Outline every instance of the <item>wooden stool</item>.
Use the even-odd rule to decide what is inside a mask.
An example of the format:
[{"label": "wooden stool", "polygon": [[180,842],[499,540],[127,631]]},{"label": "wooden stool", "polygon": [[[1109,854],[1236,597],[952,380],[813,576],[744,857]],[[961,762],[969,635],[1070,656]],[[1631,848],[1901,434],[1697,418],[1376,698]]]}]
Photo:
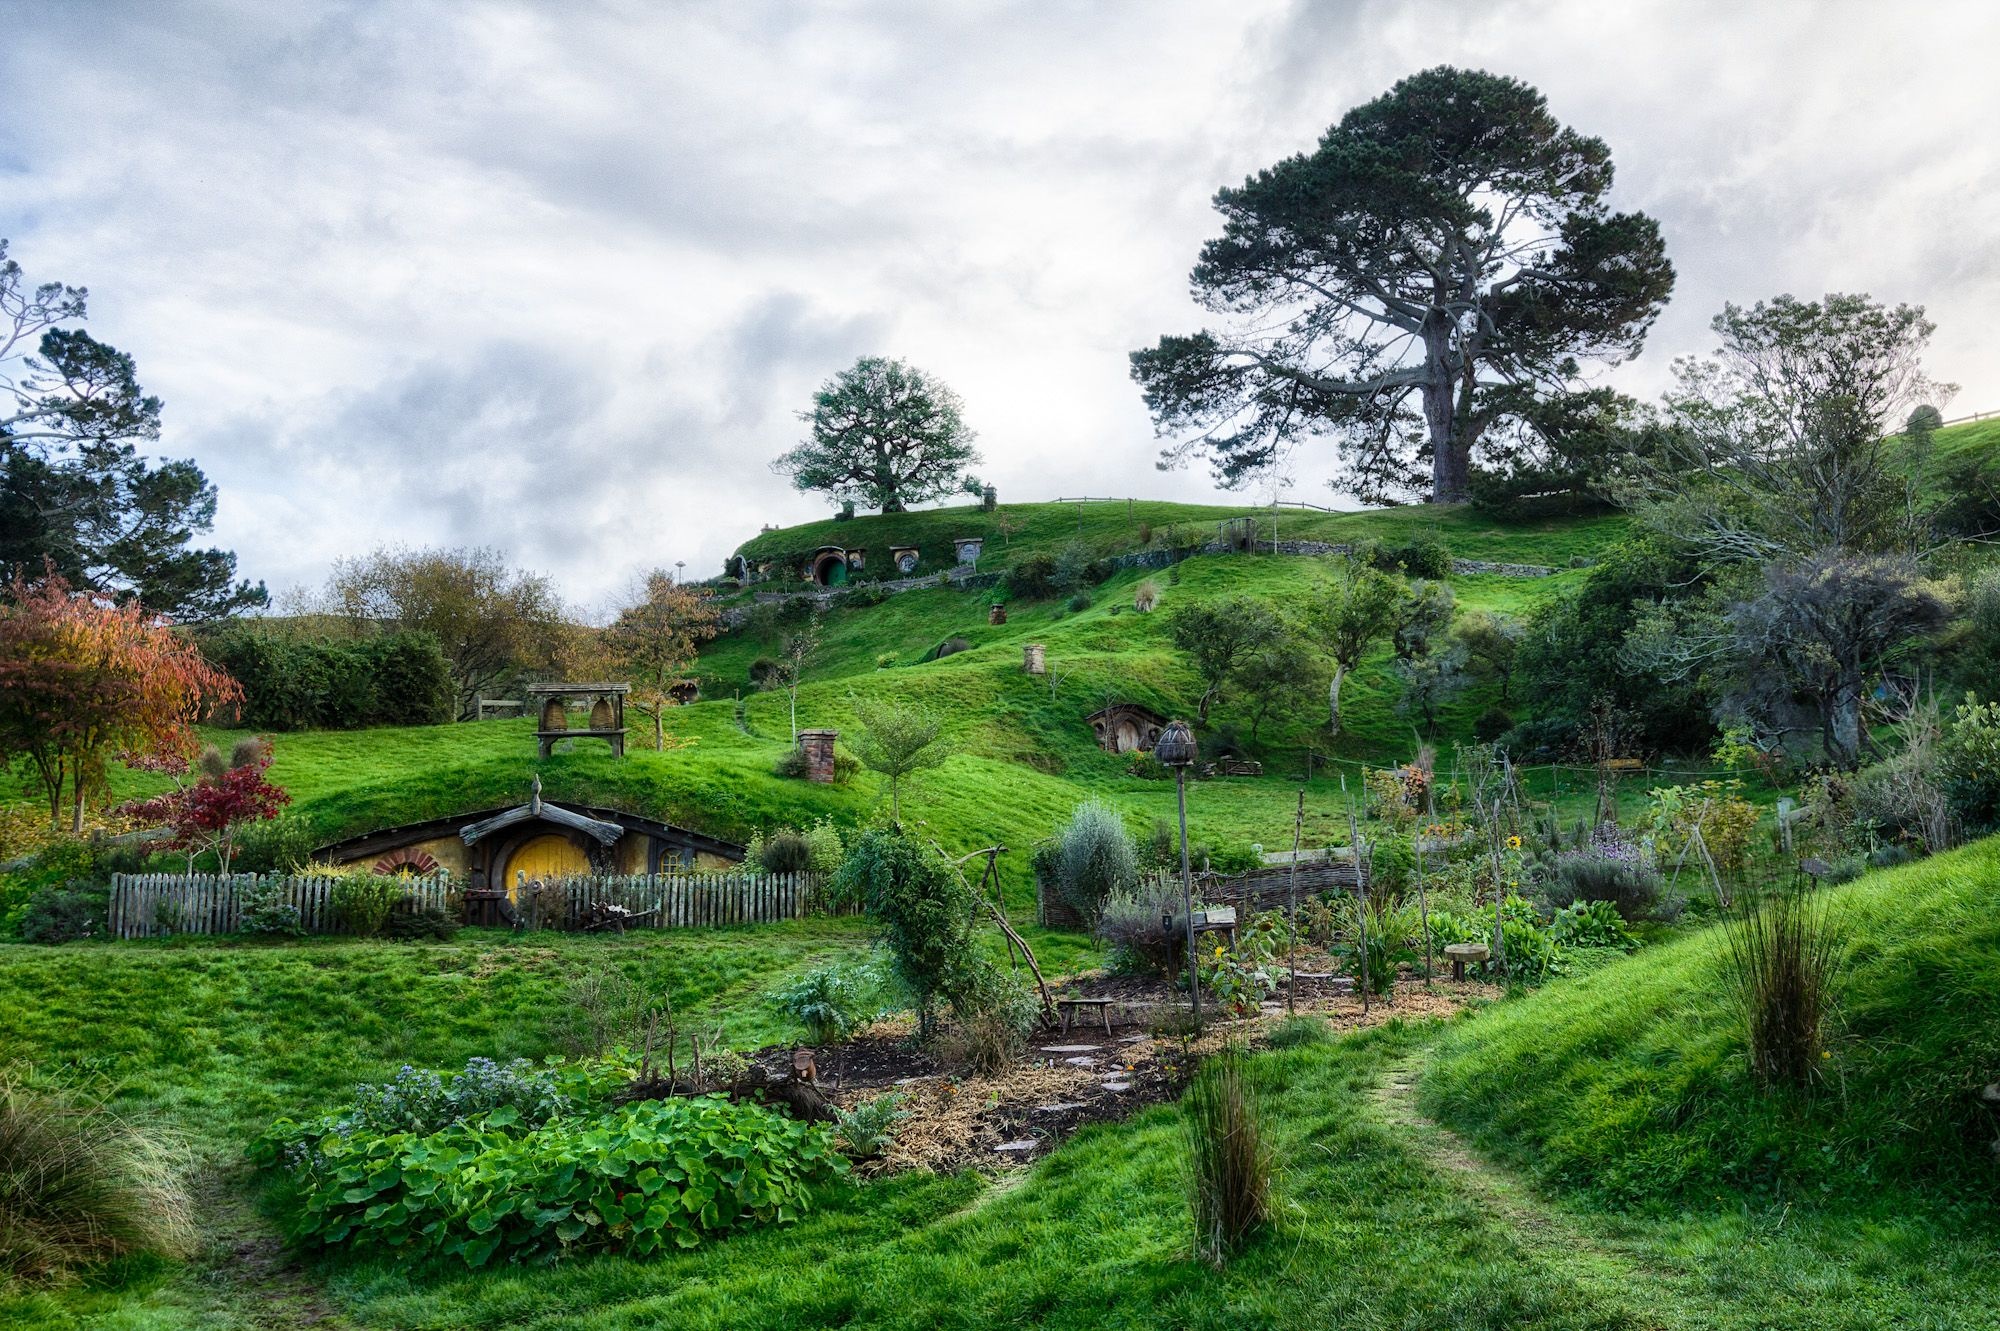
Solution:
[{"label": "wooden stool", "polygon": [[1487,945],[1480,943],[1454,943],[1446,946],[1444,950],[1452,965],[1452,977],[1455,982],[1463,982],[1465,978],[1465,968],[1468,963],[1477,964],[1486,961],[1491,953]]},{"label": "wooden stool", "polygon": [[1056,1005],[1061,1016],[1062,1031],[1066,1033],[1070,1027],[1072,1020],[1082,1008],[1094,1007],[1099,1013],[1103,1029],[1107,1036],[1111,1034],[1111,1025],[1109,1021],[1109,1008],[1115,1000],[1107,998],[1068,997],[1056,999]]}]

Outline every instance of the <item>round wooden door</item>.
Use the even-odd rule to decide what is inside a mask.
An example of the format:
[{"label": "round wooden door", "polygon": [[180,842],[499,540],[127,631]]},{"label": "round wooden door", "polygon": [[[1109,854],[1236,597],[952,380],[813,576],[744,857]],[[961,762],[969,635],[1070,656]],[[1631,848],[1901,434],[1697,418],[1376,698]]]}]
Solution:
[{"label": "round wooden door", "polygon": [[521,883],[538,879],[547,880],[569,875],[583,875],[591,872],[586,854],[566,837],[558,834],[543,834],[530,839],[515,849],[509,857],[503,879],[510,899],[515,898]]}]

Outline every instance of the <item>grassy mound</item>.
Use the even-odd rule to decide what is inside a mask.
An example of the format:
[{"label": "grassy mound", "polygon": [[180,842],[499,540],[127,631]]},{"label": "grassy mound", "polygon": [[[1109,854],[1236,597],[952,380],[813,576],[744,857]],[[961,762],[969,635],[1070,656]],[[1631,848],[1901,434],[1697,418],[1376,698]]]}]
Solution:
[{"label": "grassy mound", "polygon": [[1706,1205],[1723,1193],[1803,1201],[1920,1188],[1929,1198],[1991,1200],[2000,1190],[2000,1168],[1990,1147],[2000,1123],[1978,1096],[2000,1073],[2000,838],[1879,875],[1833,891],[1829,903],[1843,956],[1824,1084],[1808,1095],[1764,1093],[1750,1076],[1741,1021],[1728,996],[1724,933],[1715,927],[1494,1011],[1454,1030],[1441,1044],[1422,1082],[1423,1109],[1543,1180],[1628,1205]]}]

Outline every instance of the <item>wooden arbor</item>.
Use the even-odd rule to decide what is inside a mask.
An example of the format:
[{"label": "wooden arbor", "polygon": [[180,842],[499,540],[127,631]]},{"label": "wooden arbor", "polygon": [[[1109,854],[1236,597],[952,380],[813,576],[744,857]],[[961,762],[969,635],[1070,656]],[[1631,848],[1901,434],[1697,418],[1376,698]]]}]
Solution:
[{"label": "wooden arbor", "polygon": [[[606,740],[615,756],[623,757],[626,731],[623,715],[625,697],[631,686],[624,683],[548,683],[529,685],[525,691],[530,707],[536,709],[538,749],[540,758],[548,758],[558,740],[577,738],[600,738]],[[569,726],[569,707],[573,701],[589,707],[588,722],[582,729]]]}]

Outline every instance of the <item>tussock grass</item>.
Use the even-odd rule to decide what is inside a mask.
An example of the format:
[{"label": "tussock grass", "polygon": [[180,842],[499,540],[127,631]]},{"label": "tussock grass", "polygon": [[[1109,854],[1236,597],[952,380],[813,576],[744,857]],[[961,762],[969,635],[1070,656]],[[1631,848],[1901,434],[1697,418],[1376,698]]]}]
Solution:
[{"label": "tussock grass", "polygon": [[113,1258],[142,1254],[179,1257],[191,1250],[195,1231],[176,1153],[157,1138],[118,1118],[98,1103],[28,1086],[16,1077],[0,1076],[0,1274],[40,1281],[59,1280]]},{"label": "tussock grass", "polygon": [[1230,1047],[1209,1061],[1182,1098],[1182,1138],[1195,1252],[1203,1260],[1219,1268],[1269,1222],[1274,1155],[1272,1144],[1261,1125],[1258,1088],[1250,1060],[1239,1050]]},{"label": "tussock grass", "polygon": [[1767,1087],[1802,1090],[1822,1079],[1822,1061],[1831,1057],[1822,1040],[1833,1000],[1833,985],[1840,958],[1835,929],[1822,896],[1808,890],[1749,895],[1725,922],[1729,974],[1744,1024],[1751,1067],[1758,1080]]}]

